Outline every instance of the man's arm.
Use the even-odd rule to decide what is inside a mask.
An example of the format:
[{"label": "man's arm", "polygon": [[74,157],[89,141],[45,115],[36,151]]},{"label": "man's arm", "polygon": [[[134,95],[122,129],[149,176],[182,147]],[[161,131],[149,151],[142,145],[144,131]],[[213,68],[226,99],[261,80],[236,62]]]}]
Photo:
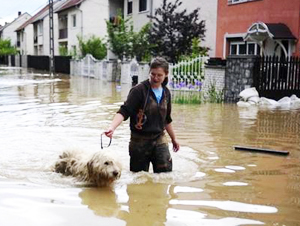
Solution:
[{"label": "man's arm", "polygon": [[124,116],[122,114],[118,113],[114,116],[114,118],[109,128],[104,132],[107,137],[112,138],[112,136],[116,128],[121,124],[124,119]]},{"label": "man's arm", "polygon": [[173,151],[176,152],[180,149],[180,145],[179,144],[176,140],[175,134],[172,126],[172,123],[168,123],[170,124],[167,124],[165,128],[166,128],[166,130],[170,137],[173,145]]}]

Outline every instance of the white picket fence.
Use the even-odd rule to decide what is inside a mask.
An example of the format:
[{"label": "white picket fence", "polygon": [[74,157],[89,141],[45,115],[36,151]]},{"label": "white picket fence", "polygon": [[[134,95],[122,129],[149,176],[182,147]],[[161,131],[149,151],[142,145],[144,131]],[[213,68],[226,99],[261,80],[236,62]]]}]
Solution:
[{"label": "white picket fence", "polygon": [[82,59],[80,60],[71,60],[70,65],[70,74],[72,75],[76,75],[80,76],[89,77],[102,80],[111,81],[112,81],[112,73],[109,73],[109,62],[105,60],[96,60],[92,55],[88,54]]},{"label": "white picket fence", "polygon": [[169,88],[172,90],[181,90],[200,91],[202,87],[203,82],[205,73],[205,64],[209,58],[207,57],[199,56],[195,58],[187,61],[182,61],[176,64],[170,64],[169,69]]},{"label": "white picket fence", "polygon": [[[73,75],[88,77],[108,81],[115,81],[115,79],[118,79],[117,76],[113,76],[113,63],[106,60],[102,60],[100,61],[95,59],[92,55],[88,54],[83,59],[79,60],[71,60],[70,70],[70,74]],[[121,63],[121,73],[120,82],[123,84],[132,84],[132,76],[138,76],[138,81],[140,82],[144,80],[148,77],[149,71],[149,64],[139,64],[134,58],[130,61]]]}]

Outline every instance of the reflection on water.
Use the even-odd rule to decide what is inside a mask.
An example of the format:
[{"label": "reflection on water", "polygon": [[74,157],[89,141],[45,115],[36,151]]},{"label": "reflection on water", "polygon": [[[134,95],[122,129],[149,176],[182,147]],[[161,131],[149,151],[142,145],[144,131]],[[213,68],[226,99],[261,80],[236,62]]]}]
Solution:
[{"label": "reflection on water", "polygon": [[[172,153],[175,170],[171,173],[154,174],[149,172],[130,173],[128,167],[129,159],[127,146],[129,137],[128,122],[124,122],[117,130],[111,146],[105,150],[115,152],[124,166],[122,176],[112,188],[90,188],[70,177],[64,177],[51,171],[51,167],[61,152],[67,148],[83,149],[88,152],[100,150],[100,134],[110,123],[115,113],[127,96],[130,86],[77,77],[70,78],[62,75],[51,79],[48,74],[17,68],[0,68],[0,225],[94,225],[242,225],[300,225],[300,163],[300,112],[260,109],[256,107],[246,108],[238,108],[235,104],[173,105],[173,126],[182,147],[178,153]],[[234,151],[233,145],[249,146],[289,151],[290,155],[285,157],[265,154]]]}]

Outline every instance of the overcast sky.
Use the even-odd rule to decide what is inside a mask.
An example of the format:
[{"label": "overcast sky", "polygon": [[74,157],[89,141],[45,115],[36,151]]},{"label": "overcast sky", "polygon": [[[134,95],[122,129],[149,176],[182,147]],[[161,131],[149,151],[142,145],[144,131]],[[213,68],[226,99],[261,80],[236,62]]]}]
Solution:
[{"label": "overcast sky", "polygon": [[28,12],[31,16],[39,10],[49,2],[49,0],[0,0],[0,25],[4,25],[6,21],[7,22],[12,22],[18,15],[18,11],[20,11],[23,13]]}]

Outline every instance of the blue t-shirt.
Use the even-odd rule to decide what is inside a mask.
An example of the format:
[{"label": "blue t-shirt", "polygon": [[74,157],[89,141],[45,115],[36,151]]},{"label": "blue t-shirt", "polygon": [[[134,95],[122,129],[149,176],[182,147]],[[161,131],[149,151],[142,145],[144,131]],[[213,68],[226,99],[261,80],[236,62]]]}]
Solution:
[{"label": "blue t-shirt", "polygon": [[152,90],[154,93],[156,97],[158,103],[160,103],[161,99],[162,99],[163,89],[162,87],[158,88],[152,88]]}]

